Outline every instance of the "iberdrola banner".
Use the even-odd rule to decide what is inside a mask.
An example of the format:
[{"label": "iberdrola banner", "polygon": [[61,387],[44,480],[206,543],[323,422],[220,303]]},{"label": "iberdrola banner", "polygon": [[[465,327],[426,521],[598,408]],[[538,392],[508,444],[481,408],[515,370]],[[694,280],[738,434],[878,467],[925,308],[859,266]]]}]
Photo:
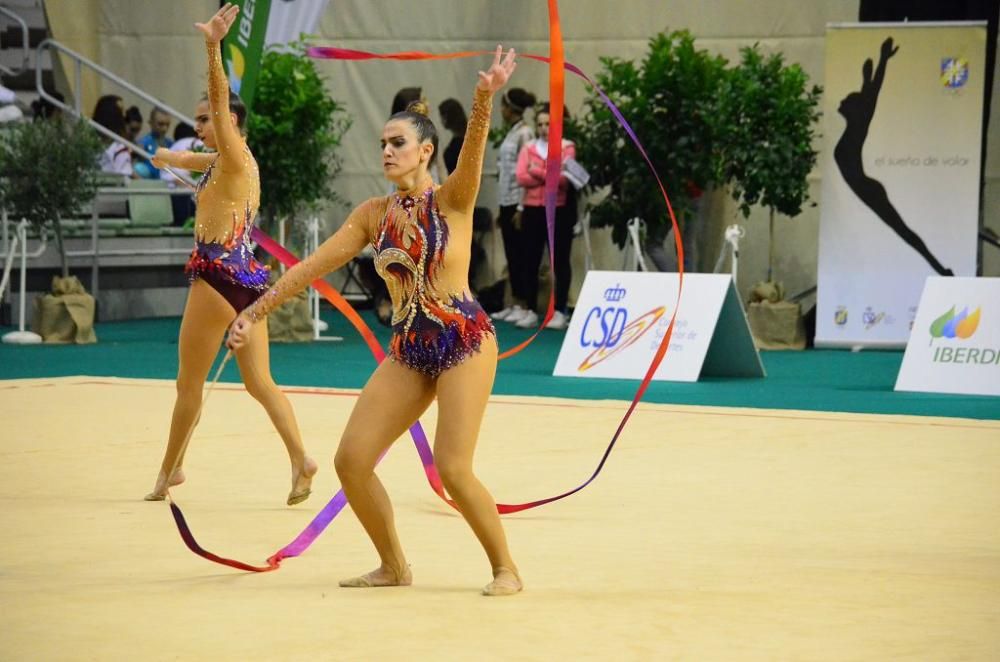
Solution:
[{"label": "iberdrola banner", "polygon": [[231,89],[239,94],[247,106],[251,106],[262,55],[266,47],[288,43],[299,38],[300,34],[314,32],[329,0],[236,0],[235,4],[240,6],[239,16],[223,43],[223,60],[227,69]]},{"label": "iberdrola banner", "polygon": [[975,276],[976,265],[986,32],[985,23],[869,23],[828,26],[826,41],[823,172],[818,270],[816,346],[906,346],[924,284],[928,276]]}]

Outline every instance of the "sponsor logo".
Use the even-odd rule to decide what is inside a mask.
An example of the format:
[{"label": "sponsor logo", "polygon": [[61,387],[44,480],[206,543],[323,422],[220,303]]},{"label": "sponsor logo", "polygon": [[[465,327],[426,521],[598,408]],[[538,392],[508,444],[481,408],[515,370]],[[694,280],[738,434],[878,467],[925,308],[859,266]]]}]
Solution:
[{"label": "sponsor logo", "polygon": [[866,307],[862,315],[862,321],[865,329],[870,330],[884,320],[886,316],[884,312],[875,313],[871,307]]},{"label": "sponsor logo", "polygon": [[615,287],[607,288],[604,292],[604,298],[606,301],[616,303],[621,301],[626,297],[627,290],[621,287],[619,283]]},{"label": "sponsor logo", "polygon": [[[952,306],[948,311],[933,321],[929,328],[932,346],[935,339],[947,341],[964,341],[973,337],[979,327],[981,318],[981,306],[977,306],[972,312],[966,306],[956,315],[956,307]],[[942,345],[935,347],[931,363],[973,364],[984,365],[1000,365],[1000,348],[957,346]]]},{"label": "sponsor logo", "polygon": [[234,44],[229,44],[229,58],[226,62],[229,76],[229,83],[230,87],[235,93],[239,94],[245,69],[245,59],[242,51]]},{"label": "sponsor logo", "polygon": [[229,77],[229,85],[233,92],[239,94],[242,86],[242,81],[246,68],[245,52],[249,47],[249,42],[253,29],[253,20],[256,8],[256,0],[246,0],[241,9],[235,43],[229,41],[228,45],[229,57],[226,61]]},{"label": "sponsor logo", "polygon": [[837,326],[845,326],[848,320],[848,312],[845,306],[838,306],[834,313],[834,321]]},{"label": "sponsor logo", "polygon": [[967,59],[963,58],[943,58],[941,61],[941,81],[944,86],[949,89],[958,89],[964,86],[968,82],[969,76],[969,64]]},{"label": "sponsor logo", "polygon": [[955,305],[949,311],[939,317],[932,322],[929,329],[931,338],[960,339],[968,339],[975,333],[980,323],[981,307],[977,307],[970,315],[968,306],[964,308],[957,316],[955,312]]},{"label": "sponsor logo", "polygon": [[[587,314],[581,331],[580,340],[581,347],[595,347],[594,351],[583,360],[577,371],[583,372],[608,359],[632,345],[651,329],[655,327],[658,320],[664,315],[667,308],[660,306],[629,322],[627,309],[616,307],[603,308],[599,307],[592,308]],[[624,290],[620,288],[608,288],[615,289]]]}]

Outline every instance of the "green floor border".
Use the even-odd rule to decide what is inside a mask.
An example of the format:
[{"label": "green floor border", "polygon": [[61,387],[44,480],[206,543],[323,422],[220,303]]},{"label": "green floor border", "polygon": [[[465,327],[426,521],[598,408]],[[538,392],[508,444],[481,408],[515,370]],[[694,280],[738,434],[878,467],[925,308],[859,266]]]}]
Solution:
[{"label": "green floor border", "polygon": [[[873,351],[809,350],[798,352],[761,352],[768,376],[763,379],[708,378],[696,383],[653,382],[643,399],[648,402],[695,405],[940,416],[1000,420],[1000,397],[910,393],[892,391],[902,358],[900,351]],[[164,318],[97,324],[98,344],[89,345],[53,345],[31,346],[0,345],[0,379],[85,375],[169,379],[176,377],[176,344],[180,318]],[[322,316],[331,325],[326,334],[346,337],[339,343],[272,344],[272,373],[279,384],[322,387],[361,388],[375,366],[365,345],[343,317],[329,309]],[[567,378],[550,375],[565,333],[547,330],[521,354],[501,362],[494,390],[497,394],[565,397],[569,398],[631,400],[639,381],[632,380]],[[501,347],[510,347],[528,337],[531,333],[499,322],[498,331]],[[370,312],[361,313],[384,345],[388,340],[390,331],[377,323]],[[221,380],[232,382],[240,381],[234,365],[227,367]]]}]

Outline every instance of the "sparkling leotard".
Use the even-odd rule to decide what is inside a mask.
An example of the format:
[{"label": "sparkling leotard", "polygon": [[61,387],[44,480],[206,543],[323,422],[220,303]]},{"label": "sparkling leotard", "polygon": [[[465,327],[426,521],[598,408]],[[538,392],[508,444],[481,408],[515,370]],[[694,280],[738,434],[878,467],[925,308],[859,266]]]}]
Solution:
[{"label": "sparkling leotard", "polygon": [[209,66],[208,75],[208,91],[214,129],[219,152],[198,183],[196,191],[197,210],[196,215],[195,247],[185,267],[185,272],[191,281],[201,278],[226,297],[238,312],[254,301],[267,289],[269,270],[254,258],[250,246],[250,231],[259,206],[260,191],[258,166],[242,137],[230,120],[228,83],[222,68],[219,43],[208,43]]},{"label": "sparkling leotard", "polygon": [[429,188],[420,198],[395,196],[378,228],[378,235],[374,242],[376,270],[386,282],[393,302],[392,324],[394,332],[390,348],[393,357],[411,368],[432,376],[458,364],[478,350],[484,334],[495,334],[491,319],[468,292],[437,294],[436,277],[443,264],[449,237],[448,226],[435,200],[435,191]]},{"label": "sparkling leotard", "polygon": [[311,256],[287,272],[271,289],[244,313],[255,322],[321,275],[340,268],[370,243],[376,253],[376,269],[386,282],[393,302],[393,337],[389,347],[392,359],[434,378],[478,351],[484,338],[495,333],[490,319],[471,295],[467,281],[472,233],[472,212],[478,192],[493,95],[477,89],[462,149],[456,169],[440,187],[425,186],[417,191],[373,198],[358,206],[340,229]]}]

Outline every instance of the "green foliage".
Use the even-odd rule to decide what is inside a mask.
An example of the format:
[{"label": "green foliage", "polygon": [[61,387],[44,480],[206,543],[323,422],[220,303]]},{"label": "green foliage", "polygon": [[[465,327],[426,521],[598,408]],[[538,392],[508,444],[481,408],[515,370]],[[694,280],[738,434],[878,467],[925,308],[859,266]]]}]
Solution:
[{"label": "green foliage", "polygon": [[251,113],[248,118],[248,142],[258,162],[261,182],[261,206],[269,222],[284,218],[293,219],[322,199],[340,200],[332,188],[332,181],[341,169],[341,160],[335,153],[351,123],[343,105],[330,97],[313,61],[305,55],[304,45],[300,42],[292,45],[290,50],[269,50],[263,56]]},{"label": "green foliage", "polygon": [[68,272],[59,218],[77,214],[94,199],[98,185],[99,158],[104,147],[97,133],[83,121],[42,121],[19,123],[0,130],[0,203],[14,219],[25,218],[39,229],[51,223],[56,235],[62,261],[64,277]]},{"label": "green foliage", "polygon": [[718,114],[725,124],[724,140],[720,147],[720,165],[719,180],[727,183],[744,216],[749,216],[752,205],[759,204],[789,216],[797,216],[808,197],[807,176],[815,165],[817,153],[813,148],[815,125],[819,117],[817,107],[821,90],[818,86],[808,87],[808,75],[796,64],[786,66],[781,53],[764,56],[756,46],[742,49],[740,65],[727,72],[720,94]]},{"label": "green foliage", "polygon": [[[676,213],[683,215],[691,210],[691,187],[704,188],[712,181],[717,168],[713,159],[719,126],[715,110],[718,92],[725,70],[726,60],[695,48],[693,35],[686,31],[658,34],[650,40],[648,52],[641,64],[612,57],[601,58],[604,68],[595,81],[618,106],[640,138],[661,177]],[[603,203],[592,211],[592,223],[597,226],[613,226],[613,239],[622,246],[627,239],[627,220],[641,216],[650,226],[669,225],[669,220],[663,200],[643,158],[631,143],[610,111],[595,91],[586,100],[582,117],[568,124],[567,134],[577,136],[578,158],[588,169],[596,186],[611,185],[611,193]]]},{"label": "green foliage", "polygon": [[[808,87],[808,75],[796,64],[786,66],[780,54],[764,57],[756,47],[743,49],[740,65],[730,68],[724,59],[695,48],[693,35],[686,31],[656,34],[642,63],[602,57],[603,69],[595,81],[618,106],[641,140],[661,177],[676,214],[683,218],[691,210],[693,193],[710,185],[728,185],[745,216],[756,203],[791,216],[799,214],[808,194],[807,176],[817,160],[813,145],[820,87]],[[567,124],[567,135],[576,134],[578,158],[588,169],[596,186],[611,185],[609,198],[591,212],[593,225],[613,227],[613,239],[621,246],[627,241],[627,220],[637,216],[644,219],[653,234],[664,235],[669,221],[662,197],[644,161],[596,91],[587,98],[582,118]]]},{"label": "green foliage", "polygon": [[72,216],[93,199],[98,185],[99,159],[103,146],[97,134],[83,122],[55,121],[20,122],[0,132],[0,177],[3,181],[0,191],[0,202],[14,218],[24,218],[40,227],[62,216]]}]

